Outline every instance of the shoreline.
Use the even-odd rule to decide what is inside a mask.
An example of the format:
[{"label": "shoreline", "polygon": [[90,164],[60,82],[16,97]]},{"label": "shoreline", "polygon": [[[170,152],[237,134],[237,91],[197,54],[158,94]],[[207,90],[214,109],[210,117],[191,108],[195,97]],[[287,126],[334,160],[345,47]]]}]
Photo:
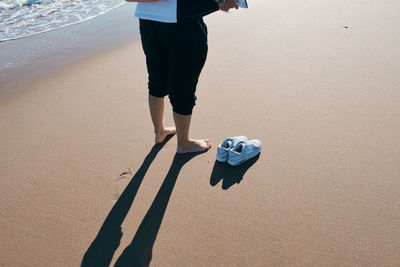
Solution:
[{"label": "shoreline", "polygon": [[113,9],[106,13],[86,21],[51,31],[35,35],[0,43],[0,98],[6,98],[10,94],[14,94],[18,88],[27,87],[28,83],[37,80],[42,79],[72,64],[106,52],[115,48],[139,39],[138,22],[134,15],[134,5],[125,3],[119,7]]}]

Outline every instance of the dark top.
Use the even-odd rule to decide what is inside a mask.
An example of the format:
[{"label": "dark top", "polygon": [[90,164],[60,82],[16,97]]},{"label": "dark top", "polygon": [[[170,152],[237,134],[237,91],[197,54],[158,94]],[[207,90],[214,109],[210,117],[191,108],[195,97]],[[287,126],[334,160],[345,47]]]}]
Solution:
[{"label": "dark top", "polygon": [[219,5],[214,1],[216,0],[178,0],[177,3],[177,19],[190,18],[198,17],[202,17],[207,15],[218,10],[219,10]]}]

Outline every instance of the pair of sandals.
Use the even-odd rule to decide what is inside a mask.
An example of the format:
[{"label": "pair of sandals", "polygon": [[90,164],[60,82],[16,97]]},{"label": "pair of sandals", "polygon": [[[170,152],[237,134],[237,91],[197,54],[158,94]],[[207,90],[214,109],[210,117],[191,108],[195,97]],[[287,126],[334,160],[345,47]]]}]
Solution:
[{"label": "pair of sandals", "polygon": [[217,151],[217,155],[216,160],[220,162],[226,162],[233,166],[238,166],[250,159],[256,156],[260,153],[261,147],[261,141],[256,139],[250,140],[245,136],[237,136],[233,137],[228,137],[218,146]]}]

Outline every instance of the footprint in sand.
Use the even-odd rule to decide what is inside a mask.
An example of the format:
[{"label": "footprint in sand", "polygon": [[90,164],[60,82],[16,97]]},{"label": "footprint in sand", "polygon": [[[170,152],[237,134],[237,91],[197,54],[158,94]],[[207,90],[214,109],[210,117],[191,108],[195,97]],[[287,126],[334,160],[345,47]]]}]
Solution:
[{"label": "footprint in sand", "polygon": [[128,171],[125,171],[119,174],[121,175],[118,176],[123,177],[121,176],[131,175],[132,173],[129,167]]},{"label": "footprint in sand", "polygon": [[129,168],[125,171],[121,172],[115,180],[114,187],[114,192],[112,198],[112,199],[114,202],[118,200],[122,192],[126,186],[126,183],[122,182],[126,179],[128,179],[132,177],[132,172],[130,168]]}]

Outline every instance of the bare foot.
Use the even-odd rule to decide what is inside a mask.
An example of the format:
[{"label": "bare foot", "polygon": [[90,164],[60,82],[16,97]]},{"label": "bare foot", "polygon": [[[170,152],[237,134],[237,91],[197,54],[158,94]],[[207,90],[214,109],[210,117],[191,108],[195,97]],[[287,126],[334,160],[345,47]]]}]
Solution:
[{"label": "bare foot", "polygon": [[162,143],[168,135],[172,135],[176,133],[176,128],[174,127],[168,127],[164,128],[163,132],[159,133],[156,133],[155,138],[155,142],[158,144]]},{"label": "bare foot", "polygon": [[180,154],[190,153],[201,152],[206,151],[210,149],[212,145],[210,140],[208,139],[198,140],[194,140],[190,139],[188,143],[180,146],[178,144],[177,153]]}]

